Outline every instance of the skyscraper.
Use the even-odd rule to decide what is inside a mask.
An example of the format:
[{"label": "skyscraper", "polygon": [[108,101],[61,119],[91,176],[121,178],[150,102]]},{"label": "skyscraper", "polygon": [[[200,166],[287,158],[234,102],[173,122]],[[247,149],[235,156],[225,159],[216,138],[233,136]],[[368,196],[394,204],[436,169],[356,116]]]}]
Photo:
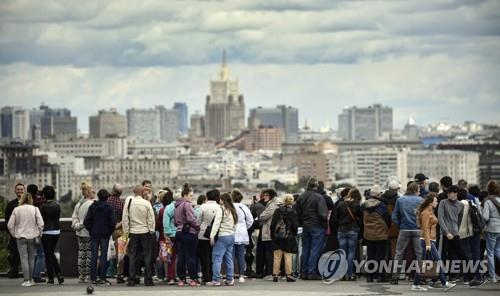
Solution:
[{"label": "skyscraper", "polygon": [[245,110],[244,97],[240,93],[238,80],[230,80],[230,73],[227,64],[225,51],[223,51],[223,57],[218,79],[210,82],[210,94],[206,98],[205,115],[206,133],[207,137],[220,141],[228,137],[238,136],[245,126]]},{"label": "skyscraper", "polygon": [[77,118],[71,116],[71,110],[64,108],[60,108],[54,109],[49,107],[45,105],[41,105],[40,110],[44,112],[43,116],[41,118],[41,134],[42,138],[46,138],[56,136],[62,136],[77,137]]},{"label": "skyscraper", "polygon": [[345,108],[338,117],[339,125],[339,136],[344,140],[374,140],[382,137],[383,133],[391,132],[393,128],[393,115],[392,108],[380,105],[381,104],[373,104],[375,105],[364,108],[353,107]]},{"label": "skyscraper", "polygon": [[188,108],[186,103],[180,102],[175,102],[174,105],[173,109],[178,111],[178,122],[179,134],[183,136],[187,135],[188,133]]},{"label": "skyscraper", "polygon": [[298,110],[292,107],[288,107],[284,105],[279,105],[274,108],[264,108],[260,107],[256,108],[250,110],[249,122],[248,123],[249,128],[254,129],[258,128],[260,126],[270,126],[283,129],[285,133],[285,137],[286,141],[293,141],[298,139],[299,122],[298,119]]},{"label": "skyscraper", "polygon": [[90,116],[89,119],[89,134],[91,138],[121,137],[127,137],[127,120],[125,116],[119,113],[113,108],[108,111],[106,110],[99,110],[98,115]]},{"label": "skyscraper", "polygon": [[15,107],[6,106],[1,109],[0,117],[1,125],[1,137],[4,138],[12,138],[13,120],[14,113]]}]

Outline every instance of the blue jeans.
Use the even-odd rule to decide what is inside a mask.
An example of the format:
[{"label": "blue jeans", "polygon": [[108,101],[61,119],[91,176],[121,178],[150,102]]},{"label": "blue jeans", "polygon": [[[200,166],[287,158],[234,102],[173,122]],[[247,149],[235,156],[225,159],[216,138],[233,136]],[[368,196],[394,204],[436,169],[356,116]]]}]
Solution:
[{"label": "blue jeans", "polygon": [[487,252],[488,270],[489,274],[492,279],[496,279],[495,268],[495,257],[497,258],[496,259],[500,260],[500,233],[498,233],[486,232],[486,248]]},{"label": "blue jeans", "polygon": [[239,269],[239,273],[241,277],[244,274],[246,267],[245,257],[246,245],[242,244],[237,244],[239,245],[234,245],[234,259],[237,263]]},{"label": "blue jeans", "polygon": [[227,281],[233,280],[234,271],[233,258],[234,239],[234,234],[231,235],[219,236],[215,243],[213,247],[212,256],[212,268],[213,272],[212,281],[216,282],[221,280],[221,266],[223,262],[226,267],[226,277]]},{"label": "blue jeans", "polygon": [[[446,280],[443,268],[444,268],[444,264],[441,259],[438,250],[437,250],[435,241],[431,240],[431,244],[430,257],[426,255],[425,240],[421,239],[422,254],[422,258],[425,259],[431,260],[442,265],[439,266],[439,279],[441,283],[443,286],[446,284]],[[418,281],[414,281],[415,286],[416,285],[420,285],[421,279],[422,278],[418,277]]]},{"label": "blue jeans", "polygon": [[33,277],[34,279],[39,278],[41,278],[41,273],[44,269],[45,258],[43,249],[43,245],[40,243],[41,244],[36,244],[36,253],[34,269],[33,273]]},{"label": "blue jeans", "polygon": [[102,239],[92,238],[91,241],[91,280],[93,281],[97,280],[97,263],[99,250],[100,250],[99,263],[100,263],[99,268],[99,278],[103,280],[107,279],[106,278],[107,260],[108,247],[109,243],[109,239]]},{"label": "blue jeans", "polygon": [[347,276],[351,276],[354,272],[353,263],[357,248],[358,242],[358,231],[354,231],[342,232],[338,231],[337,237],[339,242],[339,248],[343,250],[347,254],[348,267]]},{"label": "blue jeans", "polygon": [[325,229],[320,227],[316,227],[312,228],[303,228],[302,241],[301,268],[301,274],[317,274],[317,264],[322,251],[325,239]]}]

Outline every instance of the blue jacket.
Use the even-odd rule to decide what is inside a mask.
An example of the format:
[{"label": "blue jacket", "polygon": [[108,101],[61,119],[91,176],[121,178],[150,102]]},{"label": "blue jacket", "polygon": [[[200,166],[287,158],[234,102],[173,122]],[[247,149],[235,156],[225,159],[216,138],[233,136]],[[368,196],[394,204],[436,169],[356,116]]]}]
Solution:
[{"label": "blue jacket", "polygon": [[423,200],[421,197],[414,195],[406,195],[397,199],[394,210],[391,217],[393,222],[398,225],[400,230],[420,230],[420,228],[417,224],[416,213],[419,206]]},{"label": "blue jacket", "polygon": [[176,232],[177,230],[174,221],[174,219],[175,203],[173,202],[168,205],[165,208],[163,216],[163,220],[164,234],[170,237],[175,237]]},{"label": "blue jacket", "polygon": [[116,226],[116,219],[114,214],[113,209],[106,201],[101,201],[97,200],[90,205],[86,216],[84,222],[85,227],[89,233],[91,238],[98,239],[109,239]]}]

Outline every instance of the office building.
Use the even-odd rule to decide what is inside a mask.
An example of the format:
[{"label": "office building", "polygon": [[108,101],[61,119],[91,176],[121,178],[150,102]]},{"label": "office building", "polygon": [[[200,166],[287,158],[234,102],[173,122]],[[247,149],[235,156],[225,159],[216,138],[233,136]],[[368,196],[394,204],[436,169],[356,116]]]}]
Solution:
[{"label": "office building", "polygon": [[113,108],[108,111],[106,110],[99,110],[98,114],[93,116],[89,116],[89,136],[92,138],[123,137],[126,137],[128,133],[127,132],[127,117],[119,113]]},{"label": "office building", "polygon": [[384,134],[392,132],[393,126],[393,115],[392,108],[380,105],[381,104],[375,104],[375,105],[364,108],[353,107],[345,108],[338,117],[339,125],[339,135],[342,140],[373,140],[381,138]]},{"label": "office building", "polygon": [[250,129],[254,129],[260,126],[270,126],[283,129],[285,134],[286,141],[294,141],[298,139],[299,132],[298,109],[288,106],[283,105],[279,105],[274,108],[266,108],[260,107],[251,109],[248,121],[248,125]]},{"label": "office building", "polygon": [[175,102],[174,105],[173,109],[178,111],[178,123],[179,135],[184,136],[188,135],[188,108],[186,103],[180,102]]}]

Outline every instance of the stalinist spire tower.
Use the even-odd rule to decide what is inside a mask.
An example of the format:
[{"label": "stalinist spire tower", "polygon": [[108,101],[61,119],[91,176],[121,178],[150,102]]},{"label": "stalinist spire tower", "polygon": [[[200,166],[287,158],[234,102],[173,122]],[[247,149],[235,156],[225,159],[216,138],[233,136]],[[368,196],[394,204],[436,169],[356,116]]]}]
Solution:
[{"label": "stalinist spire tower", "polygon": [[213,138],[219,141],[229,137],[236,136],[245,128],[245,112],[244,99],[239,90],[239,83],[237,79],[233,80],[230,79],[230,71],[227,62],[225,49],[222,54],[222,61],[219,74],[216,80],[210,81],[210,95],[207,95],[205,111],[206,131],[207,137]]}]

